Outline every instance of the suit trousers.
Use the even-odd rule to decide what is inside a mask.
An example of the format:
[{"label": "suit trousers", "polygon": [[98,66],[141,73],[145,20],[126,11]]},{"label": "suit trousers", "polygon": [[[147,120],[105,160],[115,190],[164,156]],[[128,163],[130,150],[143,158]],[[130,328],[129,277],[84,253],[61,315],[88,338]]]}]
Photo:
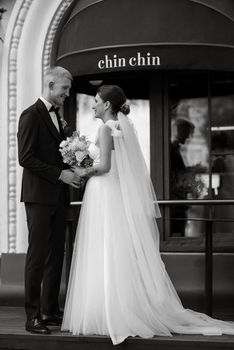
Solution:
[{"label": "suit trousers", "polygon": [[58,300],[59,294],[64,254],[65,236],[65,221],[66,217],[65,194],[62,189],[57,205],[50,205],[38,203],[25,203],[26,214],[29,234],[28,239],[28,247],[25,266],[25,309],[28,320],[35,317],[40,318],[42,313],[48,315],[52,315],[59,310],[59,305]]}]

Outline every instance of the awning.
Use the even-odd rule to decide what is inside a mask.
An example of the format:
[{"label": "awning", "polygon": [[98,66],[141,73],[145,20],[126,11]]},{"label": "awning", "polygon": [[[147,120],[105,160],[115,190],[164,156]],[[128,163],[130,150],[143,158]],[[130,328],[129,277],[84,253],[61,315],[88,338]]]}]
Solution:
[{"label": "awning", "polygon": [[73,8],[68,18],[61,29],[58,40],[53,49],[56,57],[56,64],[69,69],[74,76],[93,75],[111,72],[141,70],[186,69],[234,71],[234,4],[232,0],[219,1],[213,0],[103,0],[96,1],[92,0],[80,0],[73,4]]}]

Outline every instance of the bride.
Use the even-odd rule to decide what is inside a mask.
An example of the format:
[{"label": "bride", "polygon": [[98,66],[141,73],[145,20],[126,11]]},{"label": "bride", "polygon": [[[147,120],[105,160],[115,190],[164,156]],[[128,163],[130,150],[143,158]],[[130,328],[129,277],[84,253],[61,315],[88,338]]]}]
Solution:
[{"label": "bride", "polygon": [[161,216],[156,202],[156,198],[134,129],[127,115],[130,109],[123,91],[120,87],[112,85],[103,85],[97,90],[94,109],[96,118],[102,119],[103,123],[98,132],[96,144],[90,145],[90,156],[95,159],[93,166],[87,169],[77,168],[72,169],[81,177],[89,177],[85,192],[77,230],[63,320],[62,330],[68,330],[75,335],[105,335],[110,336],[114,345],[122,342],[129,336],[139,336],[146,338],[156,336],[170,336],[174,333],[214,335],[234,334],[234,323],[215,320],[204,314],[184,309],[161,260],[159,249],[159,234],[155,218]]}]

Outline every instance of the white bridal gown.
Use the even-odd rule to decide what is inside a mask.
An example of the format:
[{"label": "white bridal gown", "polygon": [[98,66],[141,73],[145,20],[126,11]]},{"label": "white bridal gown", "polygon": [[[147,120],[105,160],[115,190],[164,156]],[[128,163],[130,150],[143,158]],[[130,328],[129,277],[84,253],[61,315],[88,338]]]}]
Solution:
[{"label": "white bridal gown", "polygon": [[[132,161],[139,151],[139,144],[134,143],[135,153],[128,154],[126,143],[127,133],[125,127],[130,131],[129,137],[134,137],[127,117],[121,115],[118,122],[110,121],[106,123],[112,130],[115,148],[112,152],[111,161],[111,170],[106,174],[99,176],[92,176],[88,181],[85,192],[74,247],[69,283],[63,319],[62,330],[68,330],[75,335],[105,335],[111,337],[113,344],[118,344],[122,342],[129,336],[139,336],[146,338],[156,336],[170,336],[174,333],[214,335],[234,334],[234,323],[212,319],[206,315],[188,309],[184,309],[167,273],[160,257],[158,241],[158,231],[155,219],[151,214],[152,208],[146,193],[151,185],[146,189],[141,178],[142,174],[129,174],[128,166]],[[97,163],[99,159],[99,149],[94,144],[89,151],[91,155]],[[142,186],[137,185],[137,178],[141,180]],[[140,168],[142,164],[135,164]]]}]

